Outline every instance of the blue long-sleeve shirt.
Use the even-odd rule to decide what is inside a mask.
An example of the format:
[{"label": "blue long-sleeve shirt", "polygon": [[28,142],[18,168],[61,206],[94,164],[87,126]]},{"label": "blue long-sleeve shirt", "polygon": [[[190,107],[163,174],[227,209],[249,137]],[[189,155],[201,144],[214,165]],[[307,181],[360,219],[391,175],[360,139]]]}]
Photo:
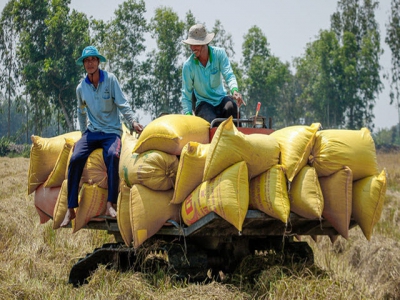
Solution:
[{"label": "blue long-sleeve shirt", "polygon": [[87,129],[93,132],[115,133],[116,134],[121,135],[122,131],[122,124],[119,116],[120,112],[131,125],[134,120],[134,114],[124,94],[121,89],[118,81],[114,74],[99,69],[100,73],[100,77],[97,89],[90,81],[87,75],[77,86],[76,92],[78,103],[78,119],[81,131],[83,132]]},{"label": "blue long-sleeve shirt", "polygon": [[203,66],[196,57],[192,54],[183,65],[182,76],[182,95],[181,100],[184,114],[191,113],[192,111],[192,92],[194,91],[197,100],[196,107],[200,102],[204,101],[216,106],[220,104],[222,100],[227,94],[223,84],[222,78],[225,80],[232,94],[236,90],[237,92],[238,88],[237,81],[230,64],[228,56],[223,48],[208,46],[209,52],[209,59],[205,67]]}]

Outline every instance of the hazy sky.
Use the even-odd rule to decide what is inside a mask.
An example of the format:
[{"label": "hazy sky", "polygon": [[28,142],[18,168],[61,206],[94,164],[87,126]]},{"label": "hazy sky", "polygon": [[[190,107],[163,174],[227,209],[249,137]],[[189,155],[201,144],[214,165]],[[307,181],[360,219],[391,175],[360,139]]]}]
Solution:
[{"label": "hazy sky", "polygon": [[[198,21],[205,23],[208,29],[212,28],[216,20],[220,20],[226,32],[232,35],[236,53],[233,59],[237,61],[241,59],[241,49],[243,38],[251,26],[258,25],[267,38],[271,52],[285,62],[292,63],[293,58],[303,55],[307,43],[315,40],[320,30],[329,29],[330,25],[330,17],[336,10],[338,1],[330,0],[231,0],[227,1],[217,0],[190,1],[186,0],[146,0],[146,17],[148,21],[154,14],[154,10],[160,6],[171,7],[183,21],[186,14],[190,9]],[[90,16],[107,21],[112,18],[115,10],[124,0],[71,0],[71,7]],[[389,81],[382,79],[385,88],[377,100],[374,112],[375,116],[374,120],[376,128],[388,128],[398,123],[398,112],[394,105],[389,105]],[[382,0],[376,16],[381,32],[381,45],[385,51],[381,59],[381,63],[386,73],[390,71],[390,50],[384,42],[390,9],[390,0]],[[6,0],[0,0],[0,10],[7,2]],[[148,49],[154,47],[152,43],[148,43]]]}]

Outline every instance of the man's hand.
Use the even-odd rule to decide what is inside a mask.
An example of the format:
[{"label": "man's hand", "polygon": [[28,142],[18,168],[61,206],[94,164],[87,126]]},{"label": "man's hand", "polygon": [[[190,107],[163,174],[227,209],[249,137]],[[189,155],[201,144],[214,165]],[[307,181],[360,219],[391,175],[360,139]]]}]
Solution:
[{"label": "man's hand", "polygon": [[243,99],[241,94],[236,91],[233,92],[233,97],[235,100],[239,108],[242,104],[245,105],[246,105],[246,104]]},{"label": "man's hand", "polygon": [[133,121],[132,126],[132,127],[135,131],[136,133],[140,134],[143,130],[143,126],[137,122],[135,121]]}]

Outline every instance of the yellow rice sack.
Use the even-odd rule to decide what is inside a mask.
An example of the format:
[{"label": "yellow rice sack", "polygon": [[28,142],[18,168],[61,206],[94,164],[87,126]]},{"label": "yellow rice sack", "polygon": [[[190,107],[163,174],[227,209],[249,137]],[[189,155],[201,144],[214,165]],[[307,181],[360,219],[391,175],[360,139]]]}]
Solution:
[{"label": "yellow rice sack", "polygon": [[74,148],[73,146],[71,150],[69,153],[67,160],[67,166],[65,172],[65,179],[68,179],[68,170],[70,162],[70,160],[72,156]]},{"label": "yellow rice sack", "polygon": [[275,165],[267,171],[250,180],[250,196],[249,209],[257,209],[265,213],[270,216],[280,220],[284,223],[287,223],[290,213],[290,202],[287,189],[286,177],[283,169],[281,165]]},{"label": "yellow rice sack", "polygon": [[290,200],[291,210],[298,215],[308,219],[321,219],[322,214],[324,207],[324,201],[323,196],[315,168],[305,165],[300,171],[294,178],[291,184],[289,191],[289,196]]},{"label": "yellow rice sack", "polygon": [[274,165],[278,164],[280,151],[279,145],[276,139],[270,135],[258,134],[254,134],[246,135],[238,131],[233,122],[232,116],[219,125],[211,142],[209,148],[207,155],[203,177],[202,181],[204,182],[213,178],[224,170],[238,162],[245,161],[248,168],[249,179],[253,178],[266,171]]},{"label": "yellow rice sack", "polygon": [[93,218],[105,214],[106,210],[108,191],[107,189],[104,189],[95,184],[91,185],[86,183],[84,183],[79,193],[79,206],[76,211],[76,216],[75,221],[73,225],[73,234],[85,226]]},{"label": "yellow rice sack", "polygon": [[177,156],[157,150],[150,150],[139,154],[134,152],[126,165],[126,161],[120,161],[120,169],[124,173],[120,174],[120,178],[123,178],[128,186],[131,187],[135,184],[140,184],[145,186],[154,190],[168,190],[173,189],[179,162]]},{"label": "yellow rice sack", "polygon": [[207,121],[200,117],[188,115],[174,114],[162,116],[154,120],[147,125],[139,137],[138,142],[135,146],[132,152],[141,153],[150,150],[159,150],[171,154],[180,155],[182,149],[188,142],[193,141],[205,144],[209,142],[209,128],[210,124]]},{"label": "yellow rice sack", "polygon": [[132,151],[137,142],[137,140],[134,136],[126,134],[122,140],[121,138],[121,149],[119,167],[119,176],[121,180],[129,180],[129,166],[131,166],[134,164],[137,157],[137,153],[132,153]]},{"label": "yellow rice sack", "polygon": [[123,182],[121,182],[117,205],[117,219],[118,227],[120,231],[122,237],[126,245],[129,247],[132,245],[133,238],[133,234],[131,225],[130,214],[130,188]]},{"label": "yellow rice sack", "polygon": [[33,135],[31,136],[32,144],[30,154],[29,168],[28,175],[28,195],[32,193],[39,185],[45,182],[52,171],[56,163],[61,151],[63,150],[65,143],[65,138],[70,138],[76,141],[80,139],[81,135],[81,131],[76,131],[50,138],[44,138],[37,136]]},{"label": "yellow rice sack", "polygon": [[191,225],[209,213],[214,212],[241,231],[244,220],[248,210],[249,200],[249,184],[247,167],[246,163],[242,161],[231,166],[222,172],[211,180],[204,182],[195,189],[185,200],[182,205],[181,214],[183,220],[186,225]]},{"label": "yellow rice sack", "polygon": [[67,186],[67,180],[64,180],[59,193],[58,196],[54,209],[53,216],[53,229],[58,229],[63,221],[65,216],[68,209],[68,201],[67,197],[68,193]]},{"label": "yellow rice sack", "polygon": [[106,166],[104,162],[103,151],[100,147],[91,153],[88,158],[83,171],[80,183],[80,187],[85,183],[91,184],[95,184],[101,188],[106,189],[108,188],[108,184],[107,179],[108,179]]},{"label": "yellow rice sack", "polygon": [[380,219],[382,211],[386,193],[387,182],[385,169],[378,176],[370,176],[353,182],[353,200],[352,213],[355,220],[357,222],[366,238],[369,241],[372,235],[373,229],[376,224]]},{"label": "yellow rice sack", "polygon": [[58,196],[61,189],[61,186],[49,188],[45,188],[42,183],[35,191],[34,199],[35,207],[40,218],[40,224],[43,224],[50,220],[53,216],[54,208],[57,201]]},{"label": "yellow rice sack", "polygon": [[308,163],[309,156],[315,141],[316,132],[321,128],[321,123],[314,123],[309,126],[291,126],[274,131],[271,135],[276,138],[279,144],[281,152],[280,163],[284,169],[288,180],[291,182],[296,174]]},{"label": "yellow rice sack", "polygon": [[348,238],[349,227],[351,218],[352,208],[352,192],[353,180],[352,171],[347,167],[344,168],[329,176],[319,177],[320,184],[324,200],[324,207],[322,215],[337,231],[341,235],[346,239]]},{"label": "yellow rice sack", "polygon": [[65,138],[65,143],[63,149],[60,153],[57,160],[55,165],[52,171],[47,179],[44,184],[44,187],[48,188],[49,187],[57,187],[62,185],[62,183],[66,178],[66,174],[68,167],[69,159],[71,150],[76,142],[73,139],[69,138]]},{"label": "yellow rice sack", "polygon": [[360,130],[322,130],[317,133],[315,142],[310,159],[310,163],[316,170],[319,176],[328,176],[340,170],[343,166],[347,166],[352,170],[353,176],[353,180],[358,180],[362,178],[379,174],[377,163],[375,145],[369,130],[365,127]]},{"label": "yellow rice sack", "polygon": [[189,142],[183,147],[180,157],[177,172],[175,184],[174,194],[171,203],[178,204],[182,203],[191,192],[198,186],[202,183],[202,179],[208,150],[210,144],[202,144],[195,142]]},{"label": "yellow rice sack", "polygon": [[170,204],[173,193],[172,189],[168,191],[155,191],[136,183],[131,189],[130,195],[131,199],[130,214],[134,243],[134,249],[138,248],[142,243],[159,231],[165,222],[171,219],[177,221],[179,220],[179,215],[180,205]]},{"label": "yellow rice sack", "polygon": [[122,123],[122,127],[121,142],[123,142],[124,141],[126,137],[131,136],[133,135],[130,133],[130,129],[124,124],[126,123]]}]

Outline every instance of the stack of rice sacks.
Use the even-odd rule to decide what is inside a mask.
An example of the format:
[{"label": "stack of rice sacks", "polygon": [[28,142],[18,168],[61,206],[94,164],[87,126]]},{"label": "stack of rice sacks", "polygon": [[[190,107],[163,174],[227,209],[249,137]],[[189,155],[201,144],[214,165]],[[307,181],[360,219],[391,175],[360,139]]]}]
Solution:
[{"label": "stack of rice sacks", "polygon": [[[315,123],[309,126],[292,126],[275,131],[270,135],[256,134],[246,135],[237,130],[231,118],[221,123],[210,142],[209,135],[209,123],[199,117],[179,115],[165,115],[148,124],[138,139],[126,132],[123,136],[119,171],[120,179],[120,189],[117,211],[118,226],[125,243],[136,248],[153,235],[169,220],[182,221],[189,226],[211,212],[215,212],[240,231],[248,209],[257,209],[285,223],[289,222],[291,212],[308,219],[326,219],[343,237],[347,238],[351,217],[357,221],[368,241],[371,236],[373,227],[380,218],[386,189],[386,179],[385,172],[378,173],[374,142],[368,130],[320,130],[320,123]],[[101,166],[102,174],[98,178],[89,174],[82,176],[82,190],[92,188],[92,197],[86,204],[95,214],[86,213],[81,226],[74,225],[74,232],[94,217],[100,215],[106,203],[106,179],[105,166]],[[66,210],[65,173],[62,182],[53,193],[54,210],[52,216],[47,210],[46,217],[54,217],[54,228],[59,227]],[[77,213],[77,224],[79,213],[86,197],[82,196]],[[35,198],[43,198],[43,191],[37,188]],[[39,180],[33,181],[30,174],[29,185],[31,189]],[[42,223],[44,218],[38,210]]]},{"label": "stack of rice sacks", "polygon": [[[67,175],[69,162],[75,142],[81,138],[81,131],[76,131],[50,138],[44,138],[34,135],[31,137],[32,143],[30,155],[30,162],[28,176],[28,194],[35,192],[34,198],[35,206],[40,218],[40,223],[45,223],[53,218],[53,229],[59,228],[64,218],[67,211]],[[78,195],[79,206],[76,212],[76,217],[72,222],[73,233],[82,228],[91,220],[103,221],[94,217],[104,215],[106,208],[108,190],[107,181],[107,172],[102,153],[102,149],[96,149],[89,157],[84,168],[79,187],[79,197]],[[125,126],[123,136],[128,132]]]},{"label": "stack of rice sacks", "polygon": [[29,168],[28,173],[28,186],[27,190],[28,194],[35,193],[34,198],[35,206],[40,218],[40,223],[45,223],[49,220],[54,217],[54,209],[62,189],[63,184],[66,179],[68,160],[71,151],[76,141],[80,139],[81,135],[80,130],[49,138],[43,138],[39,136],[31,135],[32,144],[30,154]]},{"label": "stack of rice sacks", "polygon": [[374,142],[368,128],[363,128],[359,130],[320,130],[320,123],[315,123],[310,126],[297,126],[287,127],[276,131],[271,134],[278,140],[282,154],[280,161],[285,173],[288,183],[288,189],[291,211],[305,218],[322,218],[328,221],[342,237],[348,239],[349,225],[352,217],[357,222],[366,238],[370,240],[373,228],[379,220],[382,211],[386,190],[386,175],[383,169],[379,174]]},{"label": "stack of rice sacks", "polygon": [[180,221],[180,205],[170,204],[173,195],[177,171],[179,162],[178,157],[181,153],[183,147],[190,141],[197,141],[203,143],[208,143],[209,123],[199,117],[179,115],[165,115],[148,124],[138,139],[127,135],[122,141],[122,146],[119,170],[120,180],[120,193],[118,201],[117,214],[118,225],[124,242],[129,246],[139,247],[143,242],[159,231],[161,227],[165,225],[168,220]]}]

